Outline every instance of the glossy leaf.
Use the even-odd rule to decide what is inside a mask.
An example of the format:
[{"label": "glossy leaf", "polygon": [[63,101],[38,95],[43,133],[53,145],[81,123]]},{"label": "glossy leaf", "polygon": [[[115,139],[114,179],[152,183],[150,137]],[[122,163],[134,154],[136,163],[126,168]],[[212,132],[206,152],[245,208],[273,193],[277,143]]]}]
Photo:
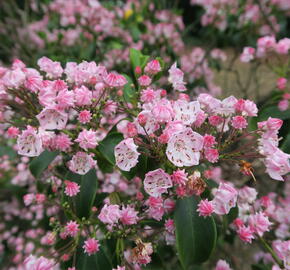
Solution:
[{"label": "glossy leaf", "polygon": [[31,162],[29,167],[32,174],[37,178],[41,175],[44,170],[48,168],[49,164],[55,159],[58,154],[58,152],[52,152],[45,150],[47,151],[42,152],[39,156],[34,158]]},{"label": "glossy leaf", "polygon": [[197,211],[196,211],[199,200],[196,196],[186,197],[188,198],[179,199],[177,202],[174,216],[176,229],[176,243],[179,259],[184,270],[185,269],[190,269],[193,265],[202,263],[206,261],[210,256],[214,248],[215,248],[217,235],[215,222],[213,218],[211,217],[204,218],[199,216]]},{"label": "glossy leaf", "polygon": [[115,165],[115,161],[114,150],[115,146],[121,141],[123,140],[123,136],[121,133],[115,132],[111,132],[113,133],[109,133],[99,144],[97,148],[98,150],[104,157],[108,161],[113,165]]},{"label": "glossy leaf", "polygon": [[95,200],[98,184],[97,178],[96,175],[96,171],[93,169],[86,174],[84,175],[79,175],[71,173],[70,172],[67,176],[67,180],[77,182],[80,186],[80,191],[76,197],[75,196],[76,204],[76,213],[79,218],[83,217],[88,218],[90,214],[91,210],[92,207]]}]

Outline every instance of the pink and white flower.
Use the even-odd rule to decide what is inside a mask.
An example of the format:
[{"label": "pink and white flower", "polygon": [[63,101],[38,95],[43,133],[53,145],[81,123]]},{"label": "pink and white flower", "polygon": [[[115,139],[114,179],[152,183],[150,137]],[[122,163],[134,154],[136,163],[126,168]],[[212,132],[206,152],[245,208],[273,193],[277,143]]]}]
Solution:
[{"label": "pink and white flower", "polygon": [[166,193],[168,188],[172,187],[172,182],[169,174],[167,174],[164,170],[160,169],[156,169],[156,170],[148,172],[145,176],[144,183],[144,188],[147,193],[151,196],[155,197],[159,197],[162,193]]},{"label": "pink and white flower", "polygon": [[36,116],[39,121],[40,124],[43,129],[48,130],[56,129],[59,130],[64,129],[67,123],[68,117],[67,113],[66,113],[62,111],[50,108],[45,108]]},{"label": "pink and white flower", "polygon": [[199,133],[193,132],[191,128],[188,128],[183,131],[173,134],[171,138],[169,139],[166,151],[167,158],[175,165],[178,167],[198,165],[200,157],[200,152],[203,146],[203,138]]},{"label": "pink and white flower", "polygon": [[71,171],[78,174],[83,175],[84,175],[91,169],[96,165],[96,161],[94,161],[92,157],[88,154],[84,152],[77,152],[68,163],[68,166]]},{"label": "pink and white flower", "polygon": [[119,168],[124,171],[128,171],[137,164],[140,153],[137,152],[137,147],[134,142],[135,141],[131,138],[127,138],[119,143],[115,148],[114,152],[115,154],[116,163]]}]

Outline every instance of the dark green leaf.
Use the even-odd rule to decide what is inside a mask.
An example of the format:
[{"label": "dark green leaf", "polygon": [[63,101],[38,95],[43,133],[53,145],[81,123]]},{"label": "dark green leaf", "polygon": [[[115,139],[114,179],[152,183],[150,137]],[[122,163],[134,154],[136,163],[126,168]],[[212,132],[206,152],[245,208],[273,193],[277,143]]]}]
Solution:
[{"label": "dark green leaf", "polygon": [[99,151],[107,160],[109,162],[110,162],[114,167],[115,163],[114,149],[117,144],[123,140],[123,136],[121,133],[115,132],[111,132],[113,133],[110,133],[100,142],[98,147],[97,148]]},{"label": "dark green leaf", "polygon": [[140,51],[137,50],[133,48],[131,48],[129,54],[131,64],[133,71],[134,71],[136,67],[141,65],[140,62],[140,55],[141,55]]},{"label": "dark green leaf", "polygon": [[127,80],[128,81],[126,85],[125,85],[123,89],[124,99],[126,102],[134,104],[135,102],[136,104],[136,92],[133,86],[131,85],[133,84],[132,79],[128,76],[124,74],[123,75]]},{"label": "dark green leaf", "polygon": [[267,107],[261,110],[258,117],[258,121],[264,121],[268,119],[269,117],[282,119],[283,120],[290,119],[290,110],[282,111],[281,112],[276,104],[275,106],[273,106]]},{"label": "dark green leaf", "polygon": [[289,154],[290,154],[290,132],[284,140],[281,146],[281,150]]},{"label": "dark green leaf", "polygon": [[215,222],[213,218],[211,217],[204,218],[199,216],[197,211],[196,211],[199,200],[194,196],[193,196],[177,200],[174,219],[175,220],[176,232],[176,242],[178,254],[181,263],[184,269],[191,269],[189,268],[196,264],[199,264],[206,261],[210,256],[214,248],[215,248],[217,235]]},{"label": "dark green leaf", "polygon": [[37,178],[42,174],[42,173],[49,165],[55,158],[58,154],[58,152],[50,152],[46,150],[44,152],[39,155],[39,156],[34,158],[31,162],[29,167],[32,174]]},{"label": "dark green leaf", "polygon": [[73,181],[79,183],[80,187],[80,191],[76,197],[75,199],[76,201],[76,213],[79,218],[83,217],[88,218],[90,214],[96,195],[98,183],[96,175],[96,171],[93,169],[86,174],[84,175],[79,175],[71,173],[68,174],[67,177],[68,180]]}]

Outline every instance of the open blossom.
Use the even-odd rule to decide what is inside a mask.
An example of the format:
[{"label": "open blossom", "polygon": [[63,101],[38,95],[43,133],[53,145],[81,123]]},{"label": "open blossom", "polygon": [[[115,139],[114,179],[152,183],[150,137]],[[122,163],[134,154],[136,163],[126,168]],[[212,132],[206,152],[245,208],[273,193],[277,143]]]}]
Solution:
[{"label": "open blossom", "polygon": [[202,200],[199,202],[197,211],[199,212],[199,216],[205,216],[203,217],[210,216],[214,211],[214,207],[212,202],[208,201],[208,199],[204,199],[206,200]]},{"label": "open blossom", "polygon": [[91,130],[83,130],[83,131],[79,133],[78,137],[75,141],[79,143],[80,147],[84,149],[85,150],[87,150],[91,148],[95,148],[98,144],[97,139],[97,135],[95,131]]},{"label": "open blossom", "polygon": [[138,213],[133,207],[129,206],[125,206],[127,207],[123,207],[120,213],[121,214],[120,221],[125,225],[129,225],[136,224],[138,220],[138,216],[137,215]]},{"label": "open blossom", "polygon": [[199,134],[195,132],[190,128],[188,128],[183,131],[173,134],[169,140],[166,151],[167,158],[175,165],[178,167],[198,165],[200,157],[200,152],[203,146],[203,137]]},{"label": "open blossom", "polygon": [[121,217],[121,212],[119,208],[119,205],[109,205],[105,204],[102,209],[98,217],[103,223],[109,224],[113,224],[118,222],[118,221]]},{"label": "open blossom", "polygon": [[152,114],[157,121],[161,123],[165,123],[171,121],[174,115],[174,114],[171,103],[167,100],[166,99],[162,99],[162,100],[155,104],[152,110]]},{"label": "open blossom", "polygon": [[79,231],[79,224],[75,221],[70,221],[66,224],[65,229],[65,234],[71,236],[71,237],[75,237]]},{"label": "open blossom", "polygon": [[30,157],[38,156],[43,152],[43,148],[42,141],[40,136],[34,128],[30,126],[28,126],[26,130],[22,131],[22,134],[19,135],[17,141],[18,150],[18,154]]},{"label": "open blossom", "polygon": [[68,196],[72,197],[78,194],[80,190],[80,186],[77,183],[66,180],[65,183],[65,194]]},{"label": "open blossom", "polygon": [[238,193],[236,189],[229,184],[225,183],[220,183],[220,184],[217,190],[214,195],[214,198],[212,202],[214,206],[214,212],[219,215],[224,215],[229,213],[230,209],[236,205]]},{"label": "open blossom", "polygon": [[176,121],[180,121],[185,125],[190,125],[196,121],[198,113],[201,111],[199,102],[197,101],[189,102],[182,100],[178,100],[174,102],[174,104],[173,108],[175,113],[174,120]]},{"label": "open blossom", "polygon": [[73,172],[81,175],[85,175],[88,171],[96,165],[96,161],[94,161],[92,157],[88,154],[84,152],[77,152],[68,163],[68,165],[69,169]]},{"label": "open blossom", "polygon": [[25,259],[23,265],[23,270],[56,270],[57,268],[57,266],[55,266],[55,262],[42,256],[38,258],[38,257],[31,255]]},{"label": "open blossom", "polygon": [[39,121],[41,127],[46,130],[58,129],[59,130],[64,129],[67,123],[68,117],[67,113],[64,112],[59,110],[53,109],[45,108],[36,116]]},{"label": "open blossom", "polygon": [[243,50],[243,52],[240,57],[241,62],[249,62],[254,59],[255,49],[256,48],[249,47],[245,47]]},{"label": "open blossom", "polygon": [[270,222],[268,218],[263,212],[259,212],[254,215],[250,215],[249,220],[249,225],[253,232],[254,232],[260,236],[260,237],[263,236],[264,232],[269,231],[270,227],[272,223]]},{"label": "open blossom", "polygon": [[84,243],[83,247],[85,251],[89,256],[99,251],[99,244],[98,240],[93,238],[88,238],[90,239],[87,239]]},{"label": "open blossom", "polygon": [[154,197],[157,197],[166,192],[168,188],[172,187],[172,182],[170,176],[164,170],[160,169],[156,169],[156,170],[149,172],[145,175],[144,184],[144,188],[146,192],[150,195]]},{"label": "open blossom", "polygon": [[290,160],[290,155],[285,153],[278,149],[268,157],[265,160],[266,170],[270,177],[276,180],[283,181],[285,179],[282,177],[290,172],[290,163],[289,158]]},{"label": "open blossom", "polygon": [[91,105],[92,103],[92,91],[89,90],[86,86],[82,85],[81,87],[74,89],[74,92],[75,104],[79,106]]},{"label": "open blossom", "polygon": [[119,143],[115,148],[114,152],[115,154],[116,163],[119,168],[124,171],[128,171],[137,164],[139,155],[140,155],[137,151],[137,147],[134,142],[135,141],[131,138],[127,138]]},{"label": "open blossom", "polygon": [[27,194],[26,193],[23,197],[23,199],[25,206],[29,206],[34,200],[35,199],[35,195],[31,193]]},{"label": "open blossom", "polygon": [[63,70],[59,62],[55,62],[50,59],[46,57],[43,57],[39,59],[37,63],[41,70],[45,72],[46,72],[48,78],[49,78],[53,79],[58,78],[62,75],[63,71]]},{"label": "open blossom", "polygon": [[177,67],[177,63],[174,63],[169,70],[169,76],[168,81],[172,84],[174,89],[182,92],[187,90],[185,86],[185,82],[183,81],[184,77],[184,75],[183,71],[178,68]]}]

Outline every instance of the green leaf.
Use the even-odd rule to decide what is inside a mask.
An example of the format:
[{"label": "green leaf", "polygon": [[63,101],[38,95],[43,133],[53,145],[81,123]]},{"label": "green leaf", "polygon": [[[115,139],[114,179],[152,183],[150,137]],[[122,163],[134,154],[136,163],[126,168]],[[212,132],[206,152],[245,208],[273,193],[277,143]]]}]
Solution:
[{"label": "green leaf", "polygon": [[59,153],[57,152],[50,152],[46,150],[39,155],[39,156],[34,158],[30,163],[29,167],[32,174],[37,178],[41,175],[44,170],[47,169],[50,164],[56,157]]},{"label": "green leaf", "polygon": [[141,53],[140,51],[133,48],[130,48],[129,56],[130,58],[131,65],[133,69],[133,71],[134,71],[136,67],[141,65],[140,60]]},{"label": "green leaf", "polygon": [[123,74],[123,75],[127,80],[128,81],[126,85],[124,86],[123,91],[124,96],[124,100],[129,103],[136,104],[136,92],[134,88],[132,86],[133,83],[131,78],[127,75]]},{"label": "green leaf", "polygon": [[290,110],[282,111],[280,111],[277,105],[275,106],[273,106],[267,107],[261,110],[258,116],[258,121],[264,121],[268,119],[269,117],[282,119],[283,120],[290,119]]},{"label": "green leaf", "polygon": [[95,200],[98,184],[96,173],[95,169],[91,169],[87,174],[83,175],[79,175],[72,173],[67,174],[67,179],[71,181],[77,182],[80,186],[80,191],[76,197],[75,199],[76,201],[76,215],[80,218],[84,217],[87,218],[90,216],[91,209]]},{"label": "green leaf", "polygon": [[281,146],[281,150],[289,154],[290,154],[290,132],[284,140]]},{"label": "green leaf", "polygon": [[104,157],[109,162],[114,166],[115,165],[115,161],[114,150],[115,146],[124,139],[122,134],[117,132],[111,132],[113,133],[109,133],[99,144],[97,148],[97,149]]},{"label": "green leaf", "polygon": [[204,218],[199,216],[197,211],[197,207],[199,200],[194,196],[189,197],[177,200],[174,218],[175,222],[176,230],[176,242],[179,259],[182,265],[183,269],[190,269],[193,265],[202,263],[206,261],[210,256],[216,244],[217,234],[216,230],[216,226],[213,218],[211,217]]}]

